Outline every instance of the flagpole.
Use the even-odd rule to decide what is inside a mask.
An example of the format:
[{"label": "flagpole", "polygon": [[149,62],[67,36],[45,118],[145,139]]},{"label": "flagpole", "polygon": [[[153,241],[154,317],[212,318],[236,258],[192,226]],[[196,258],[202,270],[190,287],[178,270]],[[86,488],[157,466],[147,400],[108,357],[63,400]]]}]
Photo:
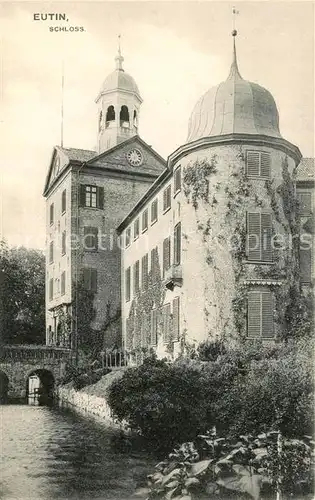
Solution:
[{"label": "flagpole", "polygon": [[63,146],[64,126],[64,61],[62,58],[62,66],[61,71],[62,69],[61,84],[61,137],[60,144],[62,148]]}]

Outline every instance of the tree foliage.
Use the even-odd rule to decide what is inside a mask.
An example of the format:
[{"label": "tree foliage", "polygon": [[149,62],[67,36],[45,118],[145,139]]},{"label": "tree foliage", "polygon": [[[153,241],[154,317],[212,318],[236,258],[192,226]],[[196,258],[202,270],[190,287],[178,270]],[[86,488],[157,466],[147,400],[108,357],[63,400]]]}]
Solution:
[{"label": "tree foliage", "polygon": [[22,247],[9,248],[3,240],[0,244],[0,321],[1,339],[2,343],[11,344],[31,344],[35,343],[42,344],[45,342],[45,258],[43,253],[39,250]]}]

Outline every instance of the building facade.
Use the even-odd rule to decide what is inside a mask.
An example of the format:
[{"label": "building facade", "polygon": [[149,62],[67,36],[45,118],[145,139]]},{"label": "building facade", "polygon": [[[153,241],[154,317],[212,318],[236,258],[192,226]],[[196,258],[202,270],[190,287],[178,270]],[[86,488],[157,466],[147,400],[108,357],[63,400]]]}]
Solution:
[{"label": "building facade", "polygon": [[91,344],[101,338],[104,347],[121,344],[120,305],[120,251],[116,236],[116,227],[165,168],[165,161],[147,144],[138,135],[138,122],[141,99],[139,91],[132,77],[124,72],[122,65],[123,59],[119,51],[116,61],[116,70],[106,78],[96,99],[98,107],[97,128],[97,151],[58,147],[54,148],[45,184],[47,241],[46,264],[46,344],[76,348],[80,343]]},{"label": "building facade", "polygon": [[227,80],[209,91],[197,102],[190,119],[187,142],[168,157],[167,168],[118,227],[122,249],[122,310],[123,344],[127,350],[148,349],[152,348],[160,355],[174,357],[208,338],[221,338],[232,344],[247,339],[261,339],[268,342],[283,338],[294,319],[294,309],[300,297],[302,285],[311,290],[312,279],[311,268],[312,263],[311,242],[305,251],[300,244],[305,231],[313,233],[312,217],[314,177],[306,181],[302,179],[307,162],[309,175],[314,176],[314,162],[310,168],[311,159],[303,163],[299,149],[281,136],[279,128],[279,116],[275,101],[269,91],[254,83],[244,80],[240,74],[236,58],[235,39],[236,32],[233,32],[233,60]]}]

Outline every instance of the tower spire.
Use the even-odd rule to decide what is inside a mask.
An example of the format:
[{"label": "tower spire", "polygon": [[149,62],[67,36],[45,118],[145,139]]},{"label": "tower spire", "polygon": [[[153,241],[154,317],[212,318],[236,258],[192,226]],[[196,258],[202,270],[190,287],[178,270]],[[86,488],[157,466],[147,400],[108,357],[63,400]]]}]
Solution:
[{"label": "tower spire", "polygon": [[235,28],[235,18],[238,13],[239,15],[239,11],[237,11],[234,6],[233,9],[233,29],[231,35],[232,33],[233,41],[233,55],[232,62],[230,70],[230,73],[227,79],[238,78],[242,79],[241,75],[240,75],[237,62],[236,45],[236,41],[237,31]]},{"label": "tower spire", "polygon": [[116,68],[117,70],[124,71],[122,65],[124,59],[121,53],[121,36],[119,33],[118,38],[118,52],[116,58],[115,56]]}]

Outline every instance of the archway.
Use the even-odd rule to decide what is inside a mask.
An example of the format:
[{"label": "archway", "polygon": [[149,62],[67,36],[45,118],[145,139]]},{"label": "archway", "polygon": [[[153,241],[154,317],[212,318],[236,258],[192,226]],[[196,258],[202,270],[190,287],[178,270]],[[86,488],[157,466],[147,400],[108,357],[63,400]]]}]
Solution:
[{"label": "archway", "polygon": [[26,385],[26,393],[27,399],[29,404],[36,405],[44,405],[51,404],[53,399],[54,381],[54,377],[52,373],[48,370],[44,369],[38,369],[33,371],[28,375]]},{"label": "archway", "polygon": [[8,391],[9,381],[8,377],[4,372],[0,371],[0,404],[7,402],[8,396]]}]

